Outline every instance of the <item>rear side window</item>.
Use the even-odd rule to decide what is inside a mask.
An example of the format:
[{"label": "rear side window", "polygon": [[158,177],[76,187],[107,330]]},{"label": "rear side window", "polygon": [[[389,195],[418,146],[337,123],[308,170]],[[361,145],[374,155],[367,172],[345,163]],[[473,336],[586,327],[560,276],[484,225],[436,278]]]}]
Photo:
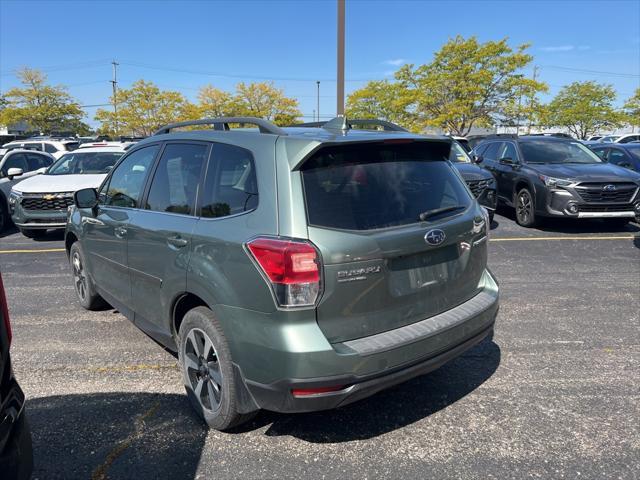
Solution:
[{"label": "rear side window", "polygon": [[45,152],[50,153],[55,153],[59,150],[53,145],[45,142],[44,147]]},{"label": "rear side window", "polygon": [[202,169],[208,155],[208,146],[201,144],[167,144],[159,161],[153,178],[147,199],[145,208],[150,210],[183,214],[190,214],[194,212],[199,182],[202,175]]},{"label": "rear side window", "polygon": [[213,144],[212,160],[207,177],[205,192],[203,196],[201,217],[214,218],[243,213],[255,209],[258,204],[258,189],[254,161],[250,152],[242,148],[224,144]]},{"label": "rear side window", "polygon": [[448,144],[417,142],[409,145],[365,144],[331,147],[320,150],[303,165],[302,170],[308,221],[310,225],[339,229],[358,230],[369,230],[409,224],[418,222],[420,214],[427,211],[447,207],[468,206],[472,200],[462,182],[449,164],[443,160],[448,157]]}]

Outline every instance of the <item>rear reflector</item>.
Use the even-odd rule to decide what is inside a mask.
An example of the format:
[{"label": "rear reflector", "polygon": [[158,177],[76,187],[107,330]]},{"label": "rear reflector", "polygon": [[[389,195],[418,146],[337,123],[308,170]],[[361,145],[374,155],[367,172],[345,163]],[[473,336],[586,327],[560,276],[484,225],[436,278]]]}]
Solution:
[{"label": "rear reflector", "polygon": [[260,237],[247,243],[247,248],[267,278],[279,306],[286,307],[314,306],[320,291],[320,259],[317,250],[310,242],[300,240]]},{"label": "rear reflector", "polygon": [[347,387],[343,385],[338,385],[340,386],[321,387],[305,389],[292,389],[292,395],[295,397],[300,397],[311,396],[321,394],[331,393],[343,390]]}]

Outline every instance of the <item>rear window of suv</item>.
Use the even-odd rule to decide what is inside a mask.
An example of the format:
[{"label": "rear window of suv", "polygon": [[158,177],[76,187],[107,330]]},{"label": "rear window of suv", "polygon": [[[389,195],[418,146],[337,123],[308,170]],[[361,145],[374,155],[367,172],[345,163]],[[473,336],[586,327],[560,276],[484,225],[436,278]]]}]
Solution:
[{"label": "rear window of suv", "polygon": [[308,221],[310,225],[337,229],[358,230],[370,230],[405,225],[418,222],[421,213],[445,207],[468,206],[472,200],[462,182],[445,159],[450,155],[447,143],[429,142],[414,142],[410,144],[358,144],[323,148],[306,161],[301,168],[303,180]]}]

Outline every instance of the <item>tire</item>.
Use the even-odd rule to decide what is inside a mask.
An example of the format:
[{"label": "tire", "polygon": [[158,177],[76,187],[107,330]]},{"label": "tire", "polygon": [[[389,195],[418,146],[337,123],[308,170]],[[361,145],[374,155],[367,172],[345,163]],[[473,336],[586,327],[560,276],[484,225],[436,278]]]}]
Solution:
[{"label": "tire", "polygon": [[235,427],[253,418],[258,411],[243,414],[238,412],[239,401],[236,392],[236,380],[229,347],[221,327],[211,311],[205,307],[197,307],[186,313],[179,330],[178,347],[178,356],[187,395],[194,409],[211,428],[222,431]]},{"label": "tire", "polygon": [[82,307],[88,310],[100,310],[107,306],[106,302],[102,298],[96,291],[92,281],[86,271],[85,255],[79,242],[75,242],[71,247],[69,257],[70,264],[74,281],[74,287],[79,302]]},{"label": "tire", "polygon": [[32,239],[36,239],[44,237],[46,234],[46,230],[44,229],[20,229],[21,233],[25,236]]},{"label": "tire", "polygon": [[535,199],[527,187],[520,190],[517,194],[514,202],[516,215],[516,220],[518,224],[524,227],[529,228],[536,226],[538,222],[535,211]]}]

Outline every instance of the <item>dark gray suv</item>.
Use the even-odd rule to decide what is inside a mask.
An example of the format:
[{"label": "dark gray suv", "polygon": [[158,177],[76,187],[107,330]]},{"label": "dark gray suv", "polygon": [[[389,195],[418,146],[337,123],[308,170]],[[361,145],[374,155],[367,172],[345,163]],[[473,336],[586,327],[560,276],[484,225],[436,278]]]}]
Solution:
[{"label": "dark gray suv", "polygon": [[[79,302],[87,309],[97,308],[104,299],[156,341],[178,354],[186,389],[194,407],[212,427],[225,430],[241,423],[261,408],[281,412],[304,412],[339,407],[434,369],[473,346],[492,332],[498,305],[498,284],[486,267],[488,218],[448,160],[451,140],[443,137],[428,138],[408,133],[354,130],[341,117],[319,128],[280,128],[263,120],[251,118],[222,118],[172,124],[137,145],[118,162],[99,190],[78,190],[67,220],[66,243]],[[258,129],[229,129],[236,124],[254,124]],[[196,125],[213,125],[210,130],[193,130]],[[182,126],[191,130],[169,133]]]}]

